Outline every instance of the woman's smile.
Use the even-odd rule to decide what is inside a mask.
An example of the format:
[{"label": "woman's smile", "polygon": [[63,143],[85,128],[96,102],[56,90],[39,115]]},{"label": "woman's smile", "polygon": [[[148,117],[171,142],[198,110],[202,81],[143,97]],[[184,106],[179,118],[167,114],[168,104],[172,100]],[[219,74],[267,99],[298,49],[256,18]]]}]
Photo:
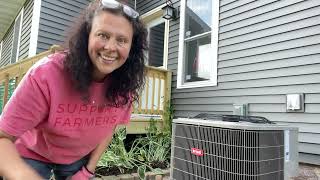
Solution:
[{"label": "woman's smile", "polygon": [[104,55],[100,54],[101,61],[104,63],[109,64],[110,64],[117,60],[117,57],[113,56]]}]

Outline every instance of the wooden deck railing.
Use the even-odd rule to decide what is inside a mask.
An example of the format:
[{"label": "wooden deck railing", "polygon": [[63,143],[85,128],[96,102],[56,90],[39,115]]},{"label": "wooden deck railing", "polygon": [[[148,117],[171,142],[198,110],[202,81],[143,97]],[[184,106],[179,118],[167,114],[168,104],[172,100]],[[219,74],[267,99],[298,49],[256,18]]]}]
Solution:
[{"label": "wooden deck railing", "polygon": [[[140,102],[134,105],[134,115],[131,123],[128,128],[129,133],[145,133],[145,128],[148,124],[148,118],[153,117],[157,117],[161,121],[163,112],[166,106],[170,99],[171,91],[171,72],[160,68],[153,67],[147,66],[147,74],[145,87],[143,91],[140,96]],[[13,91],[17,86],[19,82],[31,66],[36,62],[42,58],[61,49],[59,46],[52,46],[49,50],[13,64],[0,68],[0,107],[1,113],[3,108],[12,94]],[[163,124],[159,121],[159,125]]]},{"label": "wooden deck railing", "polygon": [[0,106],[1,113],[3,108],[9,99],[12,94],[13,91],[17,86],[20,81],[24,75],[33,64],[42,58],[50,54],[55,52],[61,48],[58,46],[52,46],[49,50],[32,57],[25,59],[13,64],[8,65],[4,67],[0,68]]}]

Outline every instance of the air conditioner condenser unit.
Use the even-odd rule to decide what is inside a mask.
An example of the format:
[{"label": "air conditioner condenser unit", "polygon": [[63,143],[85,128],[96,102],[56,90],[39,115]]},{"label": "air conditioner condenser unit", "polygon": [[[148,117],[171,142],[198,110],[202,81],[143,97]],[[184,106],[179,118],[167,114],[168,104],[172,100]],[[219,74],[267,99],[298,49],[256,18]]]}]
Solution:
[{"label": "air conditioner condenser unit", "polygon": [[171,172],[170,178],[174,180],[288,180],[292,177],[296,176],[298,171],[298,128],[270,123],[264,117],[260,121],[258,117],[249,116],[245,117],[238,116],[238,120],[232,116],[228,118],[224,115],[205,115],[205,118],[200,116],[193,118],[179,118],[173,120],[171,164]]}]

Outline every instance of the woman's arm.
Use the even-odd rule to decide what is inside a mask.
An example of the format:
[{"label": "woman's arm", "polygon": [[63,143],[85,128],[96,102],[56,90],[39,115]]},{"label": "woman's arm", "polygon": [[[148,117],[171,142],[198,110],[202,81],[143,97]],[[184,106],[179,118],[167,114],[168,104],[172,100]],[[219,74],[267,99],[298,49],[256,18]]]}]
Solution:
[{"label": "woman's arm", "polygon": [[[89,160],[87,165],[86,166],[86,167],[89,171],[94,172],[97,164],[101,156],[104,152],[110,143],[112,139],[113,136],[109,136],[106,138],[91,152]],[[115,129],[115,127],[113,130],[114,133]]]},{"label": "woman's arm", "polygon": [[23,180],[28,179],[41,180],[42,178],[30,167],[25,163],[18,153],[13,142],[16,139],[12,136],[11,136],[0,130],[0,176],[2,176],[6,178],[6,179]]}]

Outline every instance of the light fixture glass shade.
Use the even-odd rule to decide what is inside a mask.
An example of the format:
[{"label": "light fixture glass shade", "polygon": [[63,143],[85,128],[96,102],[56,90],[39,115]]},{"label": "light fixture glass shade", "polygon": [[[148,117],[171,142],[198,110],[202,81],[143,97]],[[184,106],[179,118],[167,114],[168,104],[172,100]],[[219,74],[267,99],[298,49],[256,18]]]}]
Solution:
[{"label": "light fixture glass shade", "polygon": [[168,5],[167,5],[162,8],[163,10],[163,18],[169,20],[174,18],[174,8],[172,6]]}]

